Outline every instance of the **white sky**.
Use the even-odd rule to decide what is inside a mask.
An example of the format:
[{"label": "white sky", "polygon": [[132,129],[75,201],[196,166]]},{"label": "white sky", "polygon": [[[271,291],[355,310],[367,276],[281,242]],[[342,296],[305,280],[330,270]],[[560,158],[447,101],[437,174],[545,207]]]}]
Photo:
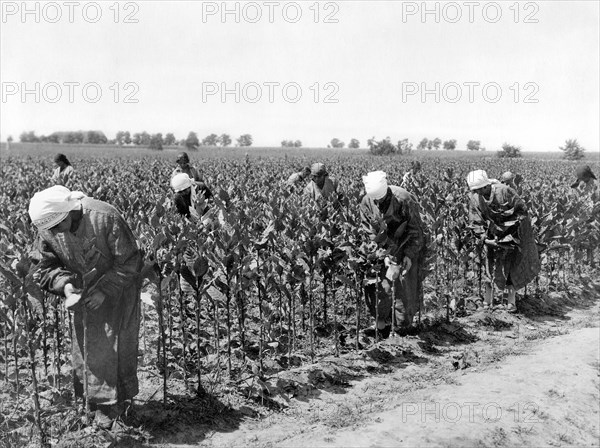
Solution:
[{"label": "white sky", "polygon": [[[326,146],[334,136],[346,142],[355,137],[364,145],[369,137],[408,138],[416,145],[421,138],[457,139],[461,150],[469,139],[480,140],[487,149],[498,149],[504,141],[522,146],[523,150],[555,150],[569,138],[576,138],[590,151],[598,151],[600,114],[599,91],[599,1],[587,1],[494,2],[474,1],[472,23],[469,2],[426,2],[428,9],[440,8],[439,24],[432,13],[421,19],[422,2],[370,1],[298,2],[302,17],[295,23],[284,20],[284,6],[289,20],[295,18],[294,2],[273,2],[273,24],[269,20],[268,3],[227,2],[228,9],[240,8],[239,24],[232,13],[221,20],[222,2],[119,2],[119,23],[114,23],[115,2],[100,3],[101,19],[92,24],[96,11],[90,2],[75,2],[71,24],[68,3],[25,2],[28,9],[39,10],[39,24],[34,13],[22,16],[22,2],[2,2],[0,73],[2,88],[0,139],[32,129],[39,135],[64,130],[101,129],[112,139],[118,130],[172,133],[180,140],[193,130],[202,138],[210,133],[253,134],[255,146],[278,146],[282,139],[300,139],[305,146]],[[247,87],[238,104],[231,93],[223,102],[219,93],[203,99],[203,83],[224,83],[233,90],[236,82]],[[423,102],[420,93],[403,98],[403,86],[434,88],[440,82],[440,102],[430,93]],[[280,86],[292,82],[298,83],[303,95],[297,103],[286,102]],[[82,85],[96,82],[103,91],[98,102],[92,103],[83,98]],[[138,104],[124,103],[126,82],[136,83]],[[497,91],[491,86],[484,97],[481,86],[495,82],[502,90],[499,101],[492,103]],[[36,82],[40,83],[38,103],[34,94],[21,95],[23,86],[34,91]],[[262,85],[262,100],[250,103],[256,92],[251,83]],[[250,20],[256,12],[259,7],[263,17],[255,24],[244,20],[243,11]],[[447,83],[459,83],[463,97],[452,104],[457,90]],[[50,82],[62,85],[62,97],[52,104],[57,92]],[[120,83],[120,101],[114,103],[114,82]],[[65,82],[76,82],[72,103]],[[219,8],[219,13],[203,18],[203,9]],[[480,83],[473,88],[473,103],[469,102],[469,88],[463,83]],[[263,83],[275,83],[273,102],[269,102],[269,88]],[[338,103],[324,103],[324,96],[331,92]],[[314,84],[319,83],[320,101],[314,102]],[[139,23],[122,23],[129,12]],[[329,12],[339,23],[322,23]],[[449,23],[459,10],[463,13],[456,23]],[[325,83],[334,83],[339,90],[325,89]],[[314,23],[314,10],[320,10],[319,23]],[[519,83],[519,99],[515,102],[515,83]],[[491,23],[498,10],[503,14],[496,23]],[[59,9],[62,15],[56,23],[51,23]],[[525,103],[528,93],[538,103]],[[289,88],[288,98],[293,99],[296,90]],[[91,87],[87,92],[92,98],[96,91]],[[527,16],[538,23],[524,23]],[[515,24],[515,9],[520,14]]]}]

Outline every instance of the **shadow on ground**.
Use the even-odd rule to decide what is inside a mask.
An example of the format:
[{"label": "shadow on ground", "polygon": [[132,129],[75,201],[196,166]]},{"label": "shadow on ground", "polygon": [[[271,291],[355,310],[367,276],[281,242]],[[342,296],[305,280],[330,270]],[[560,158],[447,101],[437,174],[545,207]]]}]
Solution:
[{"label": "shadow on ground", "polygon": [[214,395],[205,393],[201,396],[177,395],[169,395],[167,404],[157,400],[139,401],[120,418],[115,421],[110,429],[101,429],[94,426],[93,417],[90,424],[74,428],[63,436],[54,446],[62,448],[89,447],[136,447],[158,445],[165,443],[188,444],[198,443],[218,432],[231,432],[237,430],[241,421],[245,416],[242,411],[233,409]]}]

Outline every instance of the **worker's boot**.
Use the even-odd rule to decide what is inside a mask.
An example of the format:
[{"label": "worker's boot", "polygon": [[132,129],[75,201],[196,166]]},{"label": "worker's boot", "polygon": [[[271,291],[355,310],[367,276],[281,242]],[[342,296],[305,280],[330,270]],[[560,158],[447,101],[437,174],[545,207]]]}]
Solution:
[{"label": "worker's boot", "polygon": [[492,305],[492,289],[491,285],[487,284],[485,286],[483,309],[486,310],[491,309]]},{"label": "worker's boot", "polygon": [[98,406],[95,412],[94,419],[94,424],[97,428],[106,429],[111,429],[114,419],[110,415],[110,408],[106,406]]},{"label": "worker's boot", "polygon": [[512,286],[508,286],[507,310],[510,313],[514,313],[517,311],[516,304],[516,291],[514,287]]}]

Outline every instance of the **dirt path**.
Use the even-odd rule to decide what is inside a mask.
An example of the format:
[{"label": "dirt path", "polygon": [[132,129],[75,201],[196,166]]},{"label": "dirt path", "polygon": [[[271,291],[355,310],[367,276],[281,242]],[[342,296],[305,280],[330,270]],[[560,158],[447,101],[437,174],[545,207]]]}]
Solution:
[{"label": "dirt path", "polygon": [[[178,447],[198,446],[217,447],[233,446],[280,447],[376,447],[425,446],[599,446],[600,398],[600,330],[598,326],[599,307],[597,303],[589,309],[573,311],[560,320],[536,323],[528,321],[507,331],[480,332],[477,342],[460,347],[451,345],[436,359],[410,359],[388,374],[363,378],[343,387],[324,387],[315,396],[295,397],[286,413],[276,413],[261,419],[247,418],[231,429],[188,428],[180,443],[174,437],[165,444],[156,439],[153,446]],[[391,346],[409,346],[415,342],[410,336],[385,343]]]},{"label": "dirt path", "polygon": [[489,368],[482,372],[469,372],[457,378],[457,384],[428,388],[404,395],[392,404],[394,409],[369,415],[371,421],[366,426],[353,429],[332,430],[320,428],[308,429],[278,442],[279,446],[291,447],[304,446],[368,447],[431,446],[599,446],[599,347],[600,341],[598,328],[585,328],[566,335],[549,338],[527,356],[511,356],[503,361],[498,368]]}]

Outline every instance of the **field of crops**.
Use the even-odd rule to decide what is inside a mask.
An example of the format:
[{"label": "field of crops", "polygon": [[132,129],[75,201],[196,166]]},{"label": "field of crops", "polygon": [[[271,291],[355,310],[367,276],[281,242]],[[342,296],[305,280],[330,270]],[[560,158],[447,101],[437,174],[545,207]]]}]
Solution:
[{"label": "field of crops", "polygon": [[[166,407],[175,405],[179,396],[214,393],[218,385],[242,389],[245,395],[267,397],[263,387],[265,377],[332,355],[339,356],[375,343],[358,331],[373,323],[364,304],[362,283],[369,272],[384,262],[360,227],[361,176],[374,169],[386,170],[390,184],[399,184],[412,159],[422,160],[423,170],[414,191],[432,237],[433,263],[425,284],[425,300],[416,327],[455,317],[465,303],[481,294],[481,250],[474,243],[468,228],[466,174],[472,169],[485,169],[492,178],[508,170],[523,176],[520,192],[529,208],[542,252],[542,272],[518,297],[530,304],[547,292],[564,289],[591,272],[581,247],[599,246],[598,204],[570,189],[577,163],[528,157],[521,160],[497,159],[491,155],[413,153],[410,157],[374,157],[355,151],[289,151],[286,155],[272,151],[219,150],[189,154],[216,197],[211,220],[201,227],[175,214],[168,183],[176,153],[141,150],[129,152],[61,148],[77,170],[74,188],[117,207],[134,230],[146,255],[147,266],[140,345],[140,365],[160,380],[153,396]],[[3,402],[0,408],[0,425],[6,447],[29,441],[57,441],[70,431],[87,426],[72,398],[69,338],[70,317],[57,297],[37,291],[27,279],[27,252],[36,235],[26,212],[30,197],[49,185],[55,147],[2,150],[0,201],[0,352]],[[340,207],[313,202],[289,191],[284,182],[291,173],[315,161],[325,162],[331,175],[338,178],[343,199]],[[600,165],[597,159],[584,161],[598,174]]]}]

